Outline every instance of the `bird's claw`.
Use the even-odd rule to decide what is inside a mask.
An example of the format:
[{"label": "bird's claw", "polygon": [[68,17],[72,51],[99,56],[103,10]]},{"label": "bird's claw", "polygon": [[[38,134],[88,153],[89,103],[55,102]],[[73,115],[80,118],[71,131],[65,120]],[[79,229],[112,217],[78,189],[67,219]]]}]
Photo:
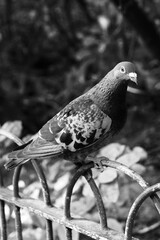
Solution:
[{"label": "bird's claw", "polygon": [[102,163],[103,158],[102,160],[102,158],[97,158],[95,159],[94,160],[94,164],[95,168],[100,170],[100,172],[103,172],[104,171],[104,167]]},{"label": "bird's claw", "polygon": [[86,160],[90,162],[93,162],[94,163],[94,167],[97,169],[99,169],[102,173],[104,171],[104,167],[102,163],[103,160],[107,160],[106,159],[105,157],[92,157],[88,156]]}]

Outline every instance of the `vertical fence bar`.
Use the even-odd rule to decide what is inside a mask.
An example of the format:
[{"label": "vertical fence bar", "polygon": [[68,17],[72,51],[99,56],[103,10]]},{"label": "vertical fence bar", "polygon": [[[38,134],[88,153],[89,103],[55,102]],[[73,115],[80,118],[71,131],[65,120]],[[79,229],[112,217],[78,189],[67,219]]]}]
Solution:
[{"label": "vertical fence bar", "polygon": [[[21,217],[20,212],[20,207],[16,206],[14,206],[15,214],[15,226],[17,234],[17,240],[23,240],[22,229]],[[17,167],[14,171],[13,178],[13,194],[15,198],[19,198],[19,188],[18,184],[21,170],[21,166]]]},{"label": "vertical fence bar", "polygon": [[[89,184],[92,190],[97,201],[97,206],[100,218],[101,227],[106,230],[107,228],[107,220],[106,213],[102,198],[98,188],[97,187],[92,177],[92,174],[90,169],[94,167],[94,163],[90,163],[78,168],[78,169],[71,180],[67,188],[66,197],[65,199],[64,212],[65,217],[69,219],[71,218],[70,209],[72,192],[75,185],[80,176],[84,176]],[[67,240],[71,240],[72,238],[71,229],[67,228],[66,227],[67,239]]]},{"label": "vertical fence bar", "polygon": [[[2,200],[0,200],[0,211],[1,227],[1,239],[3,240],[7,240],[7,227],[5,213],[5,202]],[[2,173],[0,171],[0,187],[4,186],[3,183]]]},{"label": "vertical fence bar", "polygon": [[93,192],[96,199],[96,202],[98,210],[100,217],[100,222],[102,230],[106,230],[107,228],[107,221],[106,212],[103,202],[102,197],[96,184],[93,178],[92,177],[92,172],[90,171],[88,171],[83,174],[91,188]]},{"label": "vertical fence bar", "polygon": [[70,228],[66,227],[66,239],[68,240],[72,240],[72,230]]},{"label": "vertical fence bar", "polygon": [[[38,161],[32,160],[31,161],[36,172],[39,180],[41,184],[42,188],[44,203],[45,201],[46,205],[52,207],[48,185],[43,171],[41,167],[41,166]],[[46,239],[49,240],[53,240],[53,232],[52,221],[47,219],[46,220]]]}]

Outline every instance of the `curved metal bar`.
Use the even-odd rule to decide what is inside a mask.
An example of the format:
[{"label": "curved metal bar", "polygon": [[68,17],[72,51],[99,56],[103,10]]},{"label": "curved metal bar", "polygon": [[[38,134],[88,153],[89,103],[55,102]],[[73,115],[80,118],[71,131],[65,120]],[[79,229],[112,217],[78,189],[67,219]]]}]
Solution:
[{"label": "curved metal bar", "polygon": [[19,193],[19,188],[18,181],[19,183],[20,174],[22,167],[23,166],[18,166],[14,171],[12,183],[13,185],[13,194],[15,198],[20,198]]},{"label": "curved metal bar", "polygon": [[[2,200],[0,200],[0,210],[1,226],[1,234],[2,240],[7,240],[7,227],[5,213],[5,202]],[[0,187],[4,186],[3,181],[2,174],[0,171]]]},{"label": "curved metal bar", "polygon": [[70,211],[71,199],[72,193],[74,186],[79,178],[88,170],[94,166],[93,163],[89,163],[89,164],[83,166],[77,169],[77,170],[70,182],[67,188],[65,200],[64,209],[64,215],[67,219],[71,219]]},{"label": "curved metal bar", "polygon": [[[17,234],[17,238],[18,240],[22,240],[23,239],[22,232],[22,226],[20,212],[20,208],[16,206],[14,206],[15,210],[15,226]],[[18,184],[21,168],[22,167],[18,167],[14,170],[13,179],[13,193],[15,198],[19,197],[19,189]],[[18,145],[20,146],[21,145],[24,143],[23,141],[13,134],[2,129],[0,129],[0,134],[3,135],[12,140]]]},{"label": "curved metal bar", "polygon": [[100,222],[103,230],[107,228],[107,221],[104,205],[99,190],[96,185],[93,179],[90,170],[88,173],[87,171],[94,167],[94,163],[90,163],[80,167],[76,172],[72,179],[71,180],[69,185],[68,186],[66,194],[64,210],[64,214],[66,218],[70,219],[71,217],[70,213],[71,197],[74,185],[75,185],[80,176],[84,175],[92,190],[97,201],[97,206],[100,218]]},{"label": "curved metal bar", "polygon": [[[22,232],[22,227],[21,218],[20,211],[20,207],[16,206],[14,206],[15,214],[15,226],[17,234],[17,238],[18,240],[22,240],[23,239]],[[13,194],[15,198],[20,198],[19,193],[19,188],[18,184],[20,176],[21,168],[23,167],[19,166],[14,170],[14,171],[12,183],[13,185]]]},{"label": "curved metal bar", "polygon": [[[91,168],[93,164],[91,163],[90,165],[86,165],[79,168],[77,170],[75,174],[71,180],[67,188],[66,196],[65,198],[64,211],[64,215],[67,219],[71,219],[70,208],[71,203],[71,199],[72,193],[74,186],[79,178],[81,176],[82,176],[84,172]],[[70,228],[66,227],[66,236],[67,240],[72,240],[72,230]]]},{"label": "curved metal bar", "polygon": [[[45,202],[48,206],[52,206],[51,202],[50,197],[49,191],[46,179],[44,174],[40,166],[35,160],[32,160],[32,163],[34,167],[41,184],[42,188],[43,196]],[[13,185],[14,197],[19,197],[19,190],[18,183],[20,175],[21,167],[22,166],[20,166],[15,169],[13,177]],[[20,216],[20,208],[15,206],[16,222],[16,227],[18,235],[18,240],[22,240],[22,228]],[[5,136],[12,140],[18,145],[20,146],[20,145],[24,144],[24,142],[16,136],[13,134],[4,130],[0,129],[0,134]],[[51,240],[53,240],[53,236],[52,221],[46,219],[46,239]]]},{"label": "curved metal bar", "polygon": [[89,184],[93,192],[96,199],[96,202],[98,210],[100,217],[100,221],[102,230],[106,230],[108,226],[107,225],[107,221],[106,210],[103,203],[102,197],[96,184],[93,178],[92,179],[92,175],[91,171],[88,171],[84,173],[84,176]]},{"label": "curved metal bar", "polygon": [[[18,167],[14,170],[13,179],[12,184],[13,182],[13,187],[14,197],[19,197],[19,190],[18,183],[20,175],[21,167],[20,165],[19,167]],[[0,135],[3,135],[8,138],[12,140],[19,146],[20,146],[25,143],[15,135],[2,129],[0,129]]]},{"label": "curved metal bar", "polygon": [[113,168],[124,173],[130,177],[134,180],[137,181],[138,184],[144,189],[146,189],[149,185],[149,183],[144,180],[141,176],[134,171],[130,169],[125,165],[116,161],[109,160],[109,159],[105,157],[102,157],[98,158],[98,161],[100,161],[102,165],[102,166],[109,167]]},{"label": "curved metal bar", "polygon": [[[16,206],[14,206],[15,214],[15,226],[17,234],[17,238],[18,240],[22,240],[23,239],[22,230],[22,225],[20,211],[20,207]],[[19,193],[19,187],[18,182],[19,184],[20,175],[22,167],[23,166],[18,166],[14,171],[12,183],[13,185],[13,194],[15,198],[20,198]],[[16,142],[19,146],[23,144],[23,141],[19,139],[19,142]]]},{"label": "curved metal bar", "polygon": [[[99,158],[99,160],[103,166],[114,168],[119,171],[121,171],[123,172],[134,180],[137,181],[137,182],[144,190],[148,188],[150,186],[148,182],[147,182],[138,174],[134,171],[130,169],[126,166],[118,162],[114,161],[112,161],[104,157],[100,157],[102,158]],[[155,193],[155,194],[151,196],[152,201],[153,201],[156,208],[159,214],[160,214],[160,200],[159,196]]]},{"label": "curved metal bar", "polygon": [[[13,179],[12,184],[13,182],[13,187],[14,197],[19,197],[19,190],[18,183],[20,175],[21,167],[20,165],[19,167],[18,167],[14,170]],[[18,146],[22,146],[20,145],[25,144],[23,143],[25,142],[20,139],[15,135],[2,129],[0,129],[0,135],[2,135],[10,139],[11,140],[13,140]]]},{"label": "curved metal bar", "polygon": [[124,240],[131,240],[132,238],[132,231],[135,218],[138,211],[143,202],[149,197],[150,197],[158,191],[160,191],[160,183],[154,185],[150,187],[149,187],[140,194],[136,199],[132,205],[132,207],[130,209],[127,220],[126,225],[125,232],[125,236]]}]

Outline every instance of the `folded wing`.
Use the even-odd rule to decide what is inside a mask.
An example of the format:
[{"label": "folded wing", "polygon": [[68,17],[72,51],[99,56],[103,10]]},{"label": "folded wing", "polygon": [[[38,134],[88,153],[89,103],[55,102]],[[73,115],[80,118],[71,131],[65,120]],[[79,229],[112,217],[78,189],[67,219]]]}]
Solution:
[{"label": "folded wing", "polygon": [[11,152],[8,156],[11,161],[7,163],[5,167],[10,169],[23,163],[30,159],[42,157],[62,155],[61,154],[65,151],[75,152],[82,149],[94,144],[98,140],[105,134],[110,130],[111,125],[112,121],[110,117],[103,112],[91,99],[83,99],[85,98],[72,102],[61,111],[43,126],[37,134],[36,138],[25,144],[16,149],[16,151]]}]

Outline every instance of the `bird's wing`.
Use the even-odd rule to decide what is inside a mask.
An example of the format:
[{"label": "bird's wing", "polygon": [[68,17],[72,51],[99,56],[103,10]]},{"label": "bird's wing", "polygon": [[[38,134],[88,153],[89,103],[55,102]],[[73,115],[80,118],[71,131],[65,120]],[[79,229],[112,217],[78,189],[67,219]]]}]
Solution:
[{"label": "bird's wing", "polygon": [[[60,130],[55,129],[55,118],[50,120],[47,127],[50,133],[52,133],[55,139],[56,143],[63,147],[65,149],[74,152],[90,145],[91,145],[103,136],[107,132],[109,131],[112,122],[111,118],[102,111],[91,99],[87,99],[81,98],[74,102],[69,105],[56,115],[57,124]],[[49,138],[47,133],[46,135],[46,129],[42,128],[40,131],[40,136]]]},{"label": "bird's wing", "polygon": [[12,152],[8,154],[8,158],[11,159],[24,159],[41,157],[53,155],[58,155],[62,153],[63,153],[63,149],[55,140],[55,136],[50,130],[50,125],[51,123],[53,128],[55,132],[55,133],[60,131],[61,129],[57,124],[57,122],[56,117],[54,117],[49,121],[48,121],[34,137],[28,142],[18,147]]},{"label": "bird's wing", "polygon": [[8,155],[10,159],[13,158],[32,158],[48,156],[53,155],[58,155],[63,153],[64,149],[69,151],[74,152],[90,145],[91,145],[103,136],[107,132],[109,131],[112,122],[110,117],[103,112],[92,100],[88,99],[79,99],[68,105],[61,111],[44,125],[40,130],[36,138],[27,144],[20,147]]}]

